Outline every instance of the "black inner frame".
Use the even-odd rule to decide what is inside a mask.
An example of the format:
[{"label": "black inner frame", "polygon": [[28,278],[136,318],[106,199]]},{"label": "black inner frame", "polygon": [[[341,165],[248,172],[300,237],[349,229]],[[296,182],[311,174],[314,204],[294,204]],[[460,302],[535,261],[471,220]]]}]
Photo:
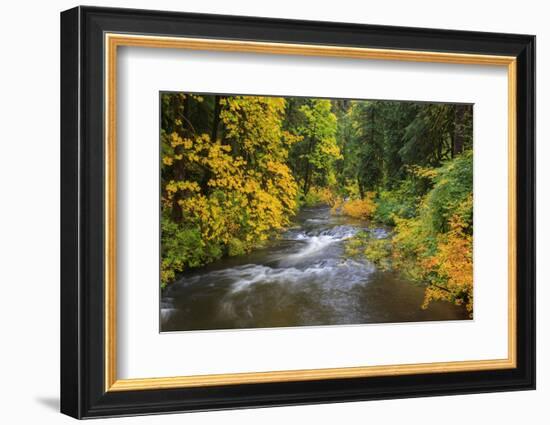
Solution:
[{"label": "black inner frame", "polygon": [[[535,48],[535,36],[320,22],[106,8],[78,7],[61,13],[61,345],[61,412],[79,418],[282,405],[287,405],[534,389],[535,385]],[[156,390],[104,392],[104,171],[104,36],[105,32],[307,44],[515,56],[517,63],[517,364],[515,369],[289,382]]]}]

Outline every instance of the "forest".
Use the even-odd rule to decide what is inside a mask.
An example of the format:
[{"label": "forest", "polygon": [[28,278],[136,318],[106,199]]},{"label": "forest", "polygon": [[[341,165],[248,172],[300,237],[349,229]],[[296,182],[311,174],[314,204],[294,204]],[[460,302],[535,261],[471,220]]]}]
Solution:
[{"label": "forest", "polygon": [[359,231],[344,241],[346,256],[366,259],[380,269],[394,271],[424,287],[423,309],[437,299],[464,306],[471,318],[473,306],[473,110],[471,105],[399,101],[195,94],[164,91],[161,96],[161,287],[168,288],[183,274],[223,258],[246,255],[276,240],[288,228],[301,210],[321,205],[330,207],[331,214],[379,224],[390,230],[388,237],[378,238],[368,231]]}]

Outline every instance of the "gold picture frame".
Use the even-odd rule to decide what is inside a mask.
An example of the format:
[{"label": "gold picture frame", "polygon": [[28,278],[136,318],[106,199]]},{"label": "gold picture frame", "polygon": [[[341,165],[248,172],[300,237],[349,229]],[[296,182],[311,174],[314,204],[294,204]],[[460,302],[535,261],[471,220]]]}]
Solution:
[{"label": "gold picture frame", "polygon": [[[515,168],[516,136],[515,129],[516,107],[516,57],[417,51],[325,46],[203,39],[117,34],[106,33],[105,38],[105,63],[106,81],[105,92],[107,125],[105,133],[107,173],[105,192],[106,216],[106,239],[105,312],[105,364],[105,391],[142,390],[241,384],[383,376],[425,373],[490,370],[512,368],[516,367],[516,281],[515,277],[516,241],[516,183]],[[117,379],[116,370],[116,185],[116,122],[117,52],[119,47],[138,47],[201,50],[332,57],[379,60],[496,66],[508,68],[508,199],[509,203],[508,218],[509,239],[508,244],[508,358],[503,359],[355,367],[279,371],[170,377],[166,378]]]}]

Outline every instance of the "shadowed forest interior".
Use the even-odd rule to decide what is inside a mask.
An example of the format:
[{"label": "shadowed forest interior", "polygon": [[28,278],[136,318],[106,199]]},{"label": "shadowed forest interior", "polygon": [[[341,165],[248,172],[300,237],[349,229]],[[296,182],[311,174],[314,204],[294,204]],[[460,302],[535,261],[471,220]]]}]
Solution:
[{"label": "shadowed forest interior", "polygon": [[398,101],[200,94],[165,92],[160,94],[161,112],[161,306],[164,330],[182,330],[455,319],[467,319],[473,316],[473,105]]}]

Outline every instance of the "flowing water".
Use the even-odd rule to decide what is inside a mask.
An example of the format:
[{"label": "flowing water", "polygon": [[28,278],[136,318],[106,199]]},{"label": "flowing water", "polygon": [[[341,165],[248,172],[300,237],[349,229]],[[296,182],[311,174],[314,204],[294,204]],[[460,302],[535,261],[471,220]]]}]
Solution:
[{"label": "flowing water", "polygon": [[352,324],[441,320],[459,320],[468,318],[465,309],[446,302],[432,302],[427,310],[421,310],[424,288],[401,277],[395,272],[378,270],[369,260],[358,258],[347,258],[344,252],[345,241],[361,230],[370,232],[377,238],[388,238],[388,229],[374,226],[369,222],[331,215],[328,207],[302,209],[295,222],[295,226],[283,234],[281,238],[247,255],[223,259],[184,275],[163,292],[161,303],[161,331],[171,331]]}]

